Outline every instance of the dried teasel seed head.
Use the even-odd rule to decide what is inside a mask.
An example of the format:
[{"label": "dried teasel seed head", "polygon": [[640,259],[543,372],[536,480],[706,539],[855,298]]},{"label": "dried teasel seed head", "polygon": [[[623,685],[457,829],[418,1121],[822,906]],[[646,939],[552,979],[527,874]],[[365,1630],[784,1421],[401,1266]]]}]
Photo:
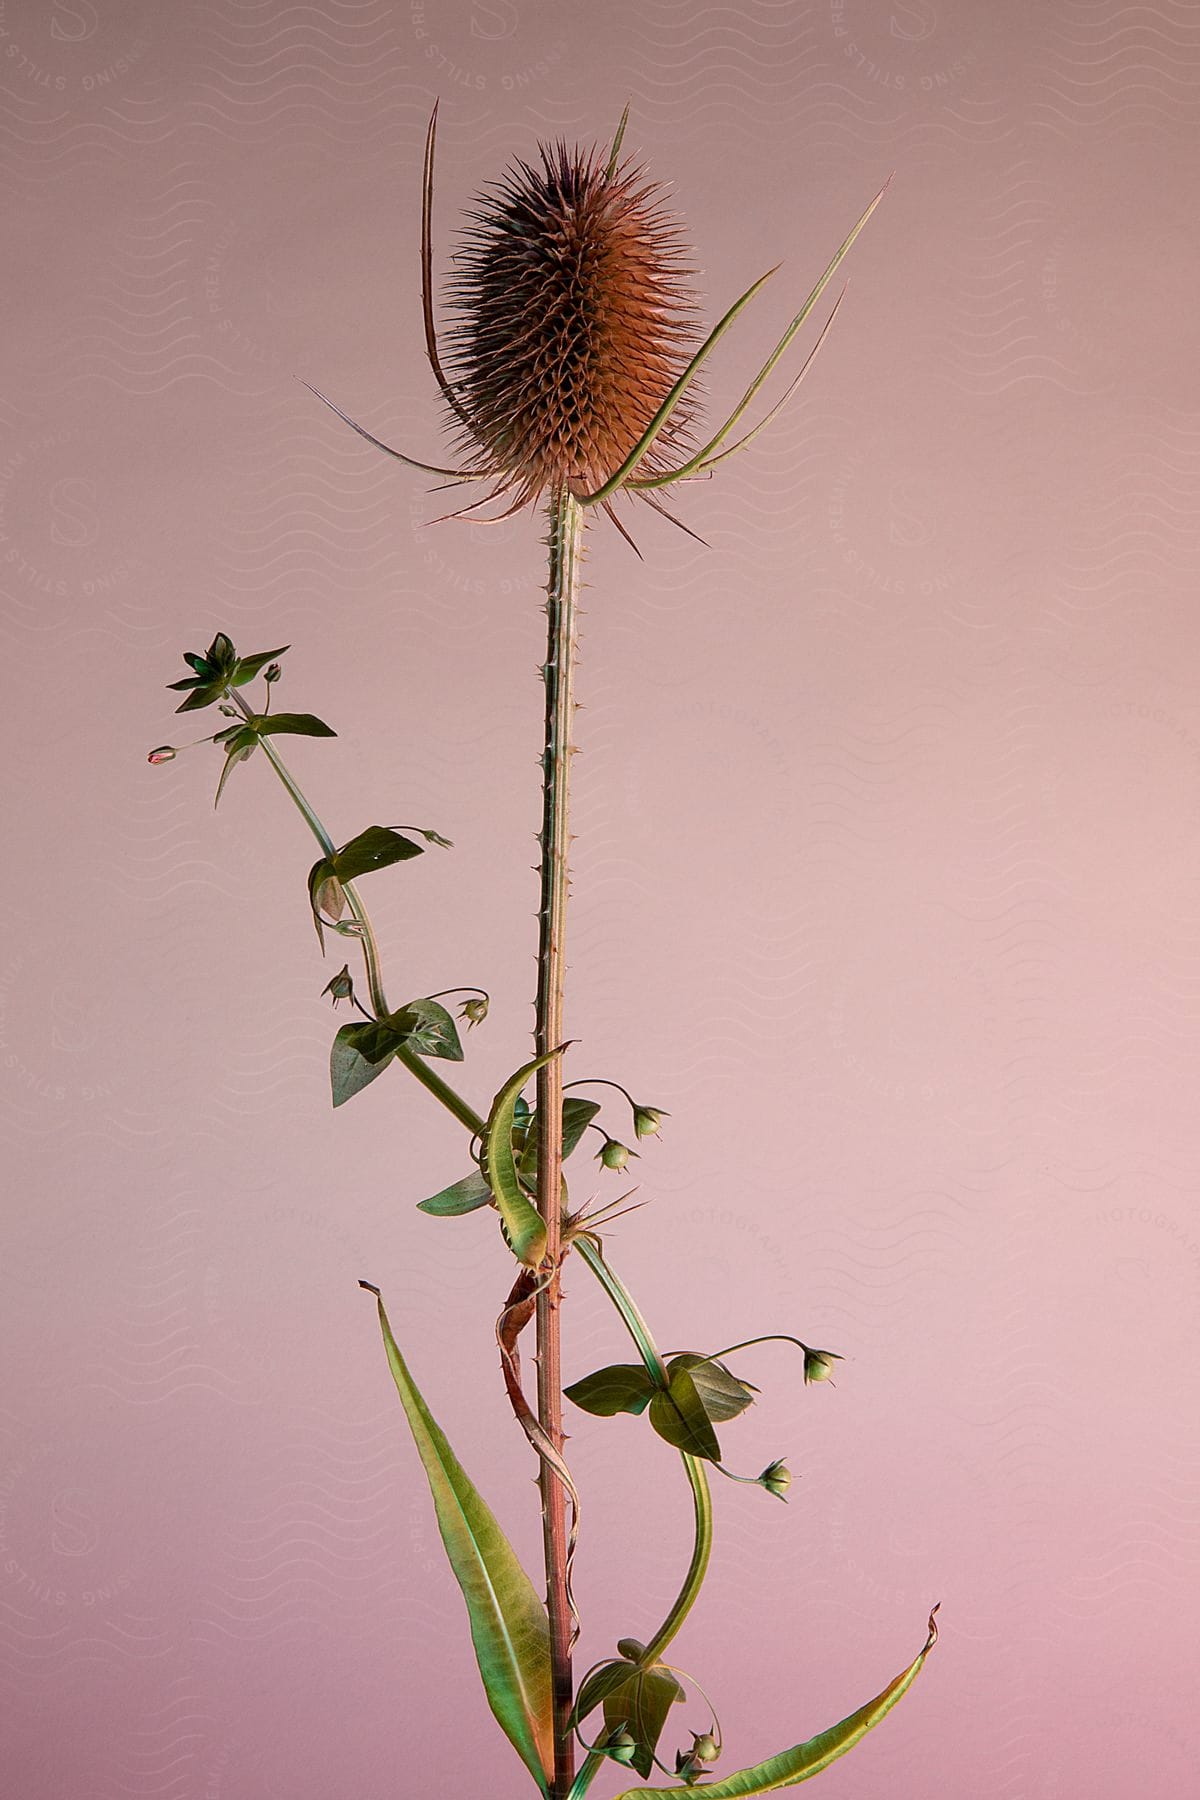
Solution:
[{"label": "dried teasel seed head", "polygon": [[[447,377],[459,407],[464,449],[478,464],[480,447],[501,492],[515,493],[513,510],[560,486],[579,496],[592,492],[620,467],[651,421],[697,347],[699,318],[687,286],[680,229],[663,209],[661,188],[629,161],[612,168],[605,154],[559,143],[539,146],[540,167],[518,160],[471,207],[448,289]],[[694,384],[681,400],[638,469],[640,474],[662,473],[683,444],[695,414]]]}]

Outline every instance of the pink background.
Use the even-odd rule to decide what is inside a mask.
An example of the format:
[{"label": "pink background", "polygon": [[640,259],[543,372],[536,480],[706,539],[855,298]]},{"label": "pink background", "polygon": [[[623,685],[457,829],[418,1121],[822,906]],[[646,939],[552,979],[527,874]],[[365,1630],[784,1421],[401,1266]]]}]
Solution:
[{"label": "pink background", "polygon": [[[457,209],[540,136],[606,138],[631,97],[630,137],[689,224],[709,319],[774,261],[785,266],[710,365],[712,409],[732,400],[889,169],[894,186],[852,255],[849,297],[799,400],[755,450],[674,498],[709,550],[643,513],[640,564],[607,527],[593,533],[581,664],[569,1075],[611,1074],[672,1115],[635,1168],[647,1206],[608,1239],[665,1347],[710,1349],[772,1327],[846,1353],[836,1389],[802,1389],[795,1352],[766,1346],[741,1361],[762,1402],[724,1436],[736,1470],[787,1453],[798,1476],[789,1507],[720,1481],[714,1576],[675,1650],[719,1704],[732,1770],[841,1718],[907,1663],[939,1598],[944,1640],[902,1709],[823,1781],[826,1800],[1174,1798],[1197,1778],[1194,1692],[1200,1489],[1194,1384],[1200,1278],[1196,1056],[1200,1041],[1200,366],[1195,321],[1200,12],[1183,0],[620,3],[2,0],[0,38],[9,292],[0,393],[0,588],[10,849],[0,987],[0,1118],[10,1179],[0,1291],[0,1689],[7,1790],[25,1800],[327,1800],[524,1794],[525,1775],[491,1723],[360,1275],[378,1281],[428,1398],[529,1562],[538,1554],[531,1459],[503,1405],[491,1334],[509,1267],[489,1217],[432,1222],[413,1203],[468,1168],[459,1128],[399,1074],[332,1114],[325,1071],[332,1021],[303,888],[313,848],[261,757],[237,771],[215,816],[216,751],[149,769],[147,747],[190,732],[163,686],[222,627],[247,651],[292,642],[278,704],[327,716],[340,741],[297,744],[291,761],[339,840],[375,821],[435,825],[457,844],[369,884],[394,997],[482,981],[495,998],[460,1080],[478,1105],[527,1053],[532,986],[541,523],[426,525],[445,500],[356,440],[292,378],[302,374],[390,439],[441,461],[440,411],[420,349],[416,252],[422,132],[442,96],[437,261],[445,272]],[[661,1618],[688,1556],[686,1492],[672,1456],[637,1422],[574,1419],[570,1455],[584,1494],[584,1665]],[[568,1277],[568,1374],[628,1353],[615,1319],[581,1268]],[[624,1187],[580,1159],[575,1198]]]}]

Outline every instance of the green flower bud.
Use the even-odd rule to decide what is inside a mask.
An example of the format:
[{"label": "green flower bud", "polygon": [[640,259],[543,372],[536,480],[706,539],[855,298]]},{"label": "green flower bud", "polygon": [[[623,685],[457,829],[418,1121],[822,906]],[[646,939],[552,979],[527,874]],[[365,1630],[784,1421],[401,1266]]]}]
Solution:
[{"label": "green flower bud", "polygon": [[670,1115],[657,1108],[635,1105],[634,1112],[635,1133],[639,1139],[659,1133],[663,1117]]},{"label": "green flower bud", "polygon": [[263,678],[266,683],[271,684],[276,682],[280,679],[282,671],[281,666],[278,662],[272,662],[263,670]]},{"label": "green flower bud", "polygon": [[322,996],[329,994],[335,1007],[342,999],[354,1000],[353,981],[347,964],[334,976],[322,991]]},{"label": "green flower bud", "polygon": [[706,1733],[700,1734],[693,1733],[694,1743],[690,1754],[697,1761],[701,1763],[712,1763],[718,1759],[720,1752],[719,1747],[713,1733]]},{"label": "green flower bud", "polygon": [[174,760],[178,752],[174,746],[165,745],[156,748],[149,752],[147,760],[152,765],[160,765]]},{"label": "green flower bud", "polygon": [[619,1764],[626,1766],[631,1765],[637,1749],[636,1739],[623,1727],[610,1737],[602,1747],[606,1755]]},{"label": "green flower bud", "polygon": [[843,1360],[841,1354],[803,1346],[804,1356],[804,1380],[806,1384],[828,1380],[832,1375],[834,1361]]},{"label": "green flower bud", "polygon": [[597,1154],[597,1158],[607,1169],[620,1170],[626,1166],[631,1156],[637,1156],[636,1152],[614,1139],[606,1137],[605,1142]]},{"label": "green flower bud", "polygon": [[684,1781],[689,1788],[695,1785],[704,1772],[704,1765],[695,1755],[693,1751],[676,1751],[675,1774]]},{"label": "green flower bud", "polygon": [[785,1501],[792,1480],[792,1474],[783,1460],[775,1460],[768,1465],[757,1479],[766,1491]]},{"label": "green flower bud", "polygon": [[481,996],[465,1000],[459,1012],[459,1018],[467,1020],[469,1029],[483,1022],[488,1015],[489,1003],[487,998]]}]

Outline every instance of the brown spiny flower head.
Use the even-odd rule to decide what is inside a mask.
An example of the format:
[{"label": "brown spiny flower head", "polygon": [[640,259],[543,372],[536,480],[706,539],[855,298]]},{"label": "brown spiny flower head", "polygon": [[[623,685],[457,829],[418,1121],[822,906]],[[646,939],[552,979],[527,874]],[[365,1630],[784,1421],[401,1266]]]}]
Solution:
[{"label": "brown spiny flower head", "polygon": [[[447,340],[448,397],[468,455],[500,483],[493,493],[510,492],[515,510],[560,485],[581,497],[594,491],[621,467],[688,363],[698,343],[697,310],[688,291],[680,228],[663,208],[661,188],[630,162],[617,165],[593,147],[589,153],[560,141],[540,148],[540,167],[518,160],[469,209],[446,298],[453,322]],[[646,476],[664,472],[685,442],[695,413],[695,383],[676,407],[638,469]]]}]

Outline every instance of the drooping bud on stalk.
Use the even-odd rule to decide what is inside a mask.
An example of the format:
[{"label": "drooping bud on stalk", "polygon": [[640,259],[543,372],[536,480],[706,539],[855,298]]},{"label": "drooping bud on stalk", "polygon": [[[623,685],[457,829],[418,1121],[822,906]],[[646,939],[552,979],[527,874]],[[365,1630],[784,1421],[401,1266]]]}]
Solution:
[{"label": "drooping bud on stalk", "polygon": [[774,1460],[766,1467],[757,1479],[767,1492],[785,1501],[793,1478],[791,1472],[783,1460]]},{"label": "drooping bud on stalk", "polygon": [[827,1381],[834,1372],[833,1363],[844,1358],[838,1353],[802,1346],[804,1355],[804,1380],[806,1384]]},{"label": "drooping bud on stalk", "polygon": [[482,1023],[488,1015],[489,1003],[487,997],[474,997],[465,1001],[459,1011],[459,1018],[467,1020],[468,1030]]},{"label": "drooping bud on stalk", "polygon": [[638,1154],[614,1139],[606,1137],[605,1142],[597,1153],[597,1158],[607,1169],[620,1170],[627,1166],[629,1159]]},{"label": "drooping bud on stalk", "polygon": [[659,1133],[663,1117],[670,1116],[658,1108],[635,1105],[634,1112],[635,1133],[639,1139]]},{"label": "drooping bud on stalk", "polygon": [[150,764],[155,766],[167,763],[175,759],[178,753],[175,747],[168,745],[164,745],[151,750],[148,754],[147,760]]},{"label": "drooping bud on stalk", "polygon": [[354,1000],[354,987],[348,964],[345,964],[331,979],[322,991],[322,996],[329,995],[335,1007],[341,1000]]}]

